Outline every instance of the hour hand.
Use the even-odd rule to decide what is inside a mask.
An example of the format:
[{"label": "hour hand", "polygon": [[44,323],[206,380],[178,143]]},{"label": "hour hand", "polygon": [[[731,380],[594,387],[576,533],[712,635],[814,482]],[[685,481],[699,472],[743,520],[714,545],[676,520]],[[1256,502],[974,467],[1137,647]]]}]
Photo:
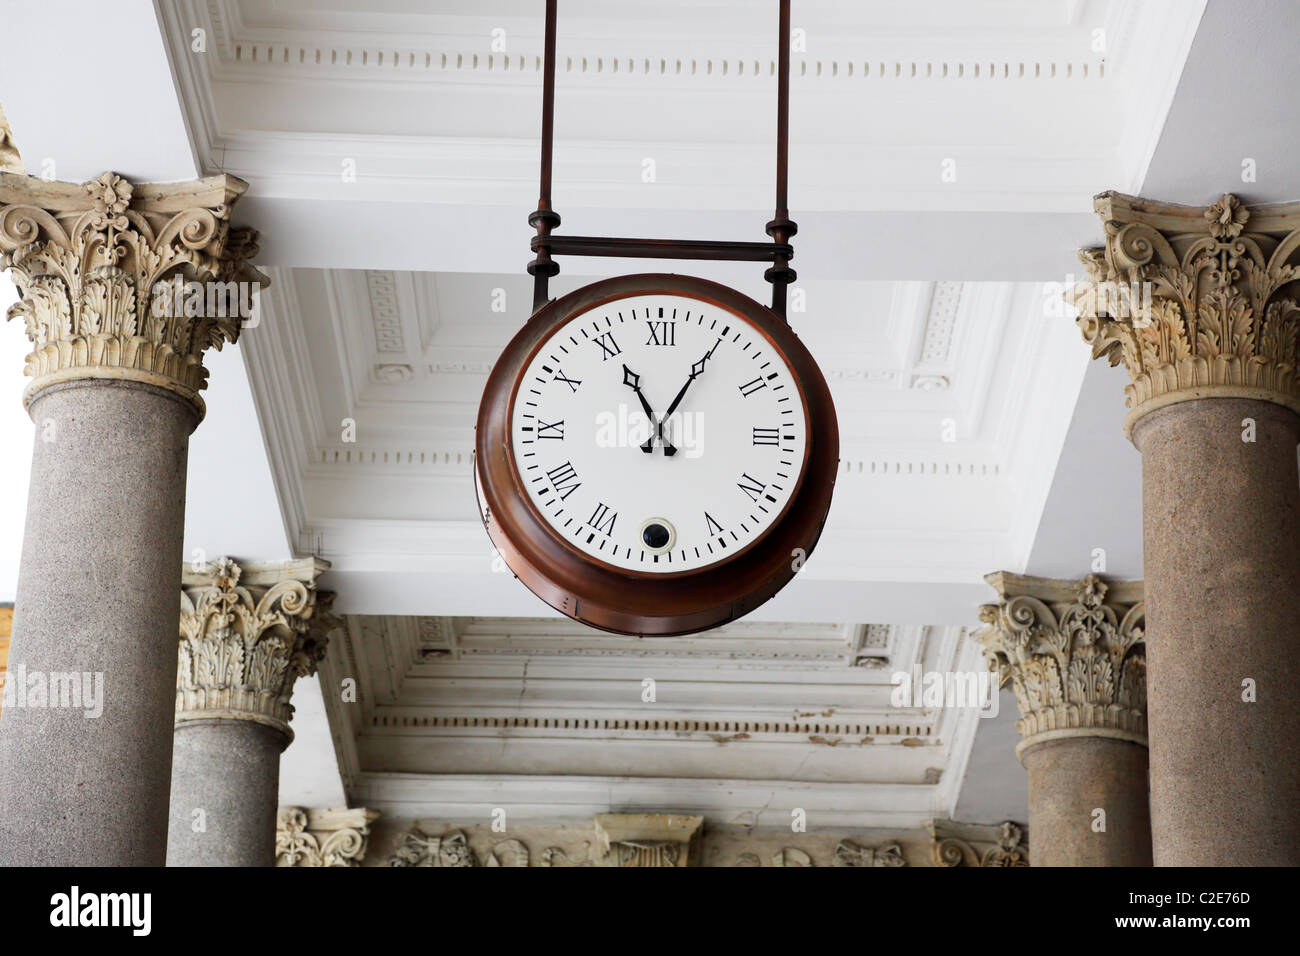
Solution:
[{"label": "hour hand", "polygon": [[640,388],[638,375],[630,370],[625,363],[623,367],[624,377],[624,384],[633,389],[636,394],[645,413],[649,419],[652,430],[649,439],[640,446],[643,452],[649,454],[653,452],[656,435],[664,442],[665,454],[670,455],[675,454],[676,450],[668,441],[662,438],[661,428],[652,409]]}]

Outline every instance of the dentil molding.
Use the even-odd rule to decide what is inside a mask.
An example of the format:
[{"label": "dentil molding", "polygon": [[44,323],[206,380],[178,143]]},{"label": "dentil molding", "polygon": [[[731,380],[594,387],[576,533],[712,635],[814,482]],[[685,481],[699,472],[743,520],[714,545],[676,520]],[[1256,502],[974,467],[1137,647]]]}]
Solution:
[{"label": "dentil molding", "polygon": [[276,841],[276,865],[287,867],[339,867],[358,866],[365,857],[371,824],[380,814],[376,811],[363,808],[345,809],[322,809],[295,807],[282,807],[278,809]]},{"label": "dentil molding", "polygon": [[996,572],[985,577],[998,594],[1000,603],[981,606],[979,614],[986,627],[975,634],[1000,685],[1013,684],[1020,711],[1018,756],[1030,746],[1047,740],[1078,736],[1102,736],[1146,744],[1145,611],[1141,582],[1106,582],[1092,574],[1076,582]]},{"label": "dentil molding", "polygon": [[226,557],[212,564],[186,564],[181,595],[180,638],[177,672],[176,723],[208,719],[243,719],[275,727],[292,740],[290,696],[297,678],[313,674],[325,651],[329,633],[344,625],[328,611],[334,595],[316,590],[316,579],[330,564],[318,558],[242,566]]},{"label": "dentil molding", "polygon": [[192,309],[190,296],[178,295],[175,283],[254,283],[258,288],[270,281],[248,263],[257,251],[257,233],[230,227],[231,210],[248,185],[235,177],[223,175],[186,183],[134,184],[110,171],[84,184],[62,183],[0,171],[0,268],[8,268],[21,297],[9,310],[9,318],[22,317],[34,350],[27,356],[26,373],[34,379],[25,392],[25,402],[46,386],[73,379],[96,378],[126,379],[160,387],[188,399],[202,415],[204,405],[197,394],[207,384],[202,352],[238,338],[242,317],[228,309]]},{"label": "dentil molding", "polygon": [[1140,416],[1173,403],[1207,397],[1251,398],[1273,402],[1300,412],[1300,382],[1296,360],[1300,345],[1300,304],[1288,288],[1300,275],[1300,203],[1251,207],[1229,193],[1207,207],[1175,205],[1109,192],[1098,195],[1093,205],[1105,224],[1105,246],[1079,252],[1088,277],[1071,294],[1079,311],[1077,322],[1095,358],[1105,356],[1112,366],[1124,363],[1132,381],[1125,389],[1130,410],[1123,424],[1127,435]]}]

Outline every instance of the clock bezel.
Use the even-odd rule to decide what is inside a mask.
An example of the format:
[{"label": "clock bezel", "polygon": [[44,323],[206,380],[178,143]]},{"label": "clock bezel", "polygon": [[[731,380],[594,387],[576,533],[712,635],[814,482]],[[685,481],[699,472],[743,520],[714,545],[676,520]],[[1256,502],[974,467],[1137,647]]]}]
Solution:
[{"label": "clock bezel", "polygon": [[[770,598],[795,575],[795,548],[811,554],[828,511],[838,464],[838,430],[829,390],[814,360],[789,326],[768,308],[735,290],[709,280],[674,274],[638,274],[597,281],[542,306],[507,346],[489,376],[478,415],[474,469],[481,516],[497,550],[515,575],[546,603],[569,616],[596,627],[625,634],[662,635],[693,633],[739,617]],[[577,548],[548,523],[527,491],[515,461],[512,437],[514,404],[526,370],[551,337],[570,321],[610,301],[646,294],[678,295],[707,303],[738,316],[762,336],[786,365],[802,400],[806,434],[803,460],[797,483],[778,516],[756,538],[730,556],[703,567],[665,573],[621,568]]]}]

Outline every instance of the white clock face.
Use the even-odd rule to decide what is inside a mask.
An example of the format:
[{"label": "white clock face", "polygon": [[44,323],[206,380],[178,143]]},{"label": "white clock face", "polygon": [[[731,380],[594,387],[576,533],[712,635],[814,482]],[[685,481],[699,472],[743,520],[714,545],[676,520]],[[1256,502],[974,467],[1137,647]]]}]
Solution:
[{"label": "white clock face", "polygon": [[808,416],[791,369],[756,326],[726,309],[687,296],[657,293],[632,295],[599,305],[570,319],[543,342],[522,376],[512,405],[511,440],[516,467],[537,510],[561,537],[589,556],[616,567],[653,573],[677,573],[727,560],[762,536],[779,518],[797,487],[806,458]]}]

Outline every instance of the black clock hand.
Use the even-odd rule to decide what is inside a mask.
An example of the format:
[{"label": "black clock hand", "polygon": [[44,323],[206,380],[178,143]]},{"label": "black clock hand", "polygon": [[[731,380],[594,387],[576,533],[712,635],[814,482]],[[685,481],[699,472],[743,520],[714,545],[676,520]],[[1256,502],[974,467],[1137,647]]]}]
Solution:
[{"label": "black clock hand", "polygon": [[676,448],[662,438],[661,425],[657,423],[655,414],[640,388],[639,383],[639,376],[623,364],[624,384],[632,388],[636,394],[646,415],[648,416],[651,426],[655,431],[647,441],[640,446],[642,451],[646,453],[652,453],[656,436],[664,442],[665,454],[670,455],[675,454]]},{"label": "black clock hand", "polygon": [[664,443],[665,455],[675,454],[676,449],[671,447],[662,434],[663,423],[672,415],[683,399],[690,385],[703,371],[706,363],[722,340],[721,336],[704,356],[692,365],[690,374],[672,402],[664,416],[660,421],[658,434],[660,439]]}]

